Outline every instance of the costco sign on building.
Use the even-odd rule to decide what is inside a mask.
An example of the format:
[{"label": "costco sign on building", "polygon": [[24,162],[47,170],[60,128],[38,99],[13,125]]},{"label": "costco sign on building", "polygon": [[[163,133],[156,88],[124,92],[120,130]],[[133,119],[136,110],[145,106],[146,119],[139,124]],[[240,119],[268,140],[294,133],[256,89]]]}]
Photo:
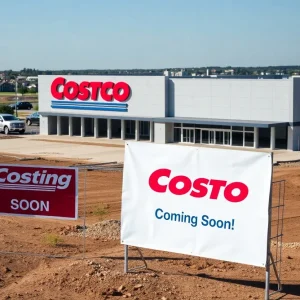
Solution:
[{"label": "costco sign on building", "polygon": [[88,116],[96,115],[119,116],[139,116],[142,114],[146,117],[166,117],[165,100],[166,79],[162,76],[64,76],[39,76],[39,110],[42,112],[54,112],[60,114],[74,115],[79,113]]},{"label": "costco sign on building", "polygon": [[164,145],[127,142],[125,150],[121,221],[121,242],[126,245],[199,256],[264,267],[266,264],[269,221],[269,207],[272,167],[272,154],[266,153]]},{"label": "costco sign on building", "polygon": [[[63,77],[59,77],[54,79],[51,85],[51,93],[55,100],[52,100],[51,108],[63,108],[94,110],[113,111],[121,111],[128,112],[128,104],[123,104],[123,102],[128,101],[131,89],[129,85],[125,82],[119,82],[115,83],[110,81],[105,82],[99,81],[83,81],[78,83],[72,80],[68,81]],[[73,103],[74,100],[79,100],[80,102]]]}]

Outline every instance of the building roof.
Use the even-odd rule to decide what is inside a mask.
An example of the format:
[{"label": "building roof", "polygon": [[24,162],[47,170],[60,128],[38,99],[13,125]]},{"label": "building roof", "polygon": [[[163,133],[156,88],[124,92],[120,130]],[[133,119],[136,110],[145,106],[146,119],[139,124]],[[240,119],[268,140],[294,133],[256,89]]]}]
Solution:
[{"label": "building roof", "polygon": [[259,80],[268,79],[288,79],[291,77],[288,75],[219,75],[215,74],[217,75],[193,76],[183,76],[177,77],[173,76],[169,76],[169,78],[174,79],[180,79],[178,78],[185,79],[189,78],[198,79],[242,79],[240,80],[249,79],[255,79]]},{"label": "building roof", "polygon": [[220,119],[198,118],[193,118],[171,117],[157,117],[151,118],[147,117],[127,116],[115,116],[99,115],[89,116],[81,114],[74,114],[70,115],[70,113],[57,113],[45,112],[39,111],[40,115],[45,116],[50,116],[81,117],[88,118],[109,119],[130,120],[147,121],[151,121],[159,123],[174,123],[195,124],[227,126],[236,126],[253,127],[266,128],[288,126],[293,124],[286,122],[263,121],[249,120],[238,120]]},{"label": "building roof", "polygon": [[286,126],[290,123],[286,122],[262,121],[254,120],[250,120],[222,119],[200,118],[169,117],[165,117],[165,118],[155,118],[155,122],[161,122],[159,121],[160,119],[165,123],[175,123],[194,124],[213,125],[234,126],[255,127],[266,128],[282,126]]}]

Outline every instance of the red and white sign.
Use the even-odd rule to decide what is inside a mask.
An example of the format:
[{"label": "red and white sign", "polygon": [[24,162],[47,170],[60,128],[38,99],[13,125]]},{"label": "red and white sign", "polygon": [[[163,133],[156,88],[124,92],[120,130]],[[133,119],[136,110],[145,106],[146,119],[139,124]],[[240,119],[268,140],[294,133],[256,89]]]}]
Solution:
[{"label": "red and white sign", "polygon": [[199,256],[264,267],[267,259],[267,254],[269,219],[269,206],[272,170],[272,155],[268,153],[171,145],[166,145],[132,142],[126,142],[124,165],[121,222],[121,242],[126,245]]},{"label": "red and white sign", "polygon": [[[197,178],[193,181],[188,177],[183,175],[179,175],[172,177],[168,183],[163,185],[159,183],[160,180],[166,178],[170,178],[172,172],[170,169],[166,169],[160,168],[152,173],[149,178],[149,186],[154,192],[161,193],[166,193],[167,189],[173,194],[180,196],[189,193],[189,195],[195,198],[201,198],[209,196],[209,199],[217,200],[222,187],[224,189],[223,196],[227,201],[234,202],[240,202],[246,199],[248,195],[249,191],[247,185],[241,182],[233,182],[229,183],[225,180],[213,179],[201,178]],[[233,192],[236,188],[238,191],[237,195],[233,194]],[[208,190],[211,185],[211,192],[208,196]],[[181,183],[182,187],[178,188],[177,185]]]},{"label": "red and white sign", "polygon": [[86,101],[91,100],[96,101],[100,98],[99,100],[110,102],[114,100],[119,102],[123,102],[127,101],[130,95],[131,91],[130,86],[125,82],[116,82],[116,83],[109,81],[104,82],[100,81],[83,81],[79,83],[72,81],[68,81],[63,77],[57,77],[52,81],[51,88],[51,93],[54,98],[58,100],[77,100]]},{"label": "red and white sign", "polygon": [[39,166],[19,165],[14,165],[0,164],[0,191],[1,195],[0,202],[0,214],[5,215],[30,216],[66,219],[78,219],[78,174],[76,168]]},{"label": "red and white sign", "polygon": [[[62,113],[69,116],[74,116],[79,114],[83,117],[97,117],[101,116],[106,117],[118,116],[122,117],[126,116],[151,118],[158,117],[164,117],[166,114],[165,98],[168,85],[165,76],[114,76],[102,75],[98,76],[94,75],[39,75],[39,110],[45,117],[49,113]],[[41,120],[41,130],[47,132],[47,126]]]}]

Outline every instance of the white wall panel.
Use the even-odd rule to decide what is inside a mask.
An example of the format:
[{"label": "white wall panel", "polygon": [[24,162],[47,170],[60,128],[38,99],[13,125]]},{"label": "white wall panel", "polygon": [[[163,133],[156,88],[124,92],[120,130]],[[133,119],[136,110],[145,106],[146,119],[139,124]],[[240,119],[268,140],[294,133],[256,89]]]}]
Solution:
[{"label": "white wall panel", "polygon": [[292,121],[291,104],[293,102],[292,89],[292,79],[203,79],[189,79],[171,78],[173,87],[173,91],[171,100],[174,106],[174,117],[205,118],[217,118],[258,121]]}]

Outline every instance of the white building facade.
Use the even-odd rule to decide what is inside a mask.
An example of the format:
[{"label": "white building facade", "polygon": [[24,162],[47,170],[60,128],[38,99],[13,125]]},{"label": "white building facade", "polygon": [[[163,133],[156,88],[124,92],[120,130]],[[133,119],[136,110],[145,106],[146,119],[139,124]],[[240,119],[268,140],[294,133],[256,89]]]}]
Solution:
[{"label": "white building facade", "polygon": [[287,79],[243,79],[193,78],[158,76],[55,76],[41,75],[39,79],[40,135],[63,135],[127,140],[131,139],[161,143],[179,143],[234,146],[256,148],[285,149],[298,151],[300,142],[300,77],[291,77]]}]

